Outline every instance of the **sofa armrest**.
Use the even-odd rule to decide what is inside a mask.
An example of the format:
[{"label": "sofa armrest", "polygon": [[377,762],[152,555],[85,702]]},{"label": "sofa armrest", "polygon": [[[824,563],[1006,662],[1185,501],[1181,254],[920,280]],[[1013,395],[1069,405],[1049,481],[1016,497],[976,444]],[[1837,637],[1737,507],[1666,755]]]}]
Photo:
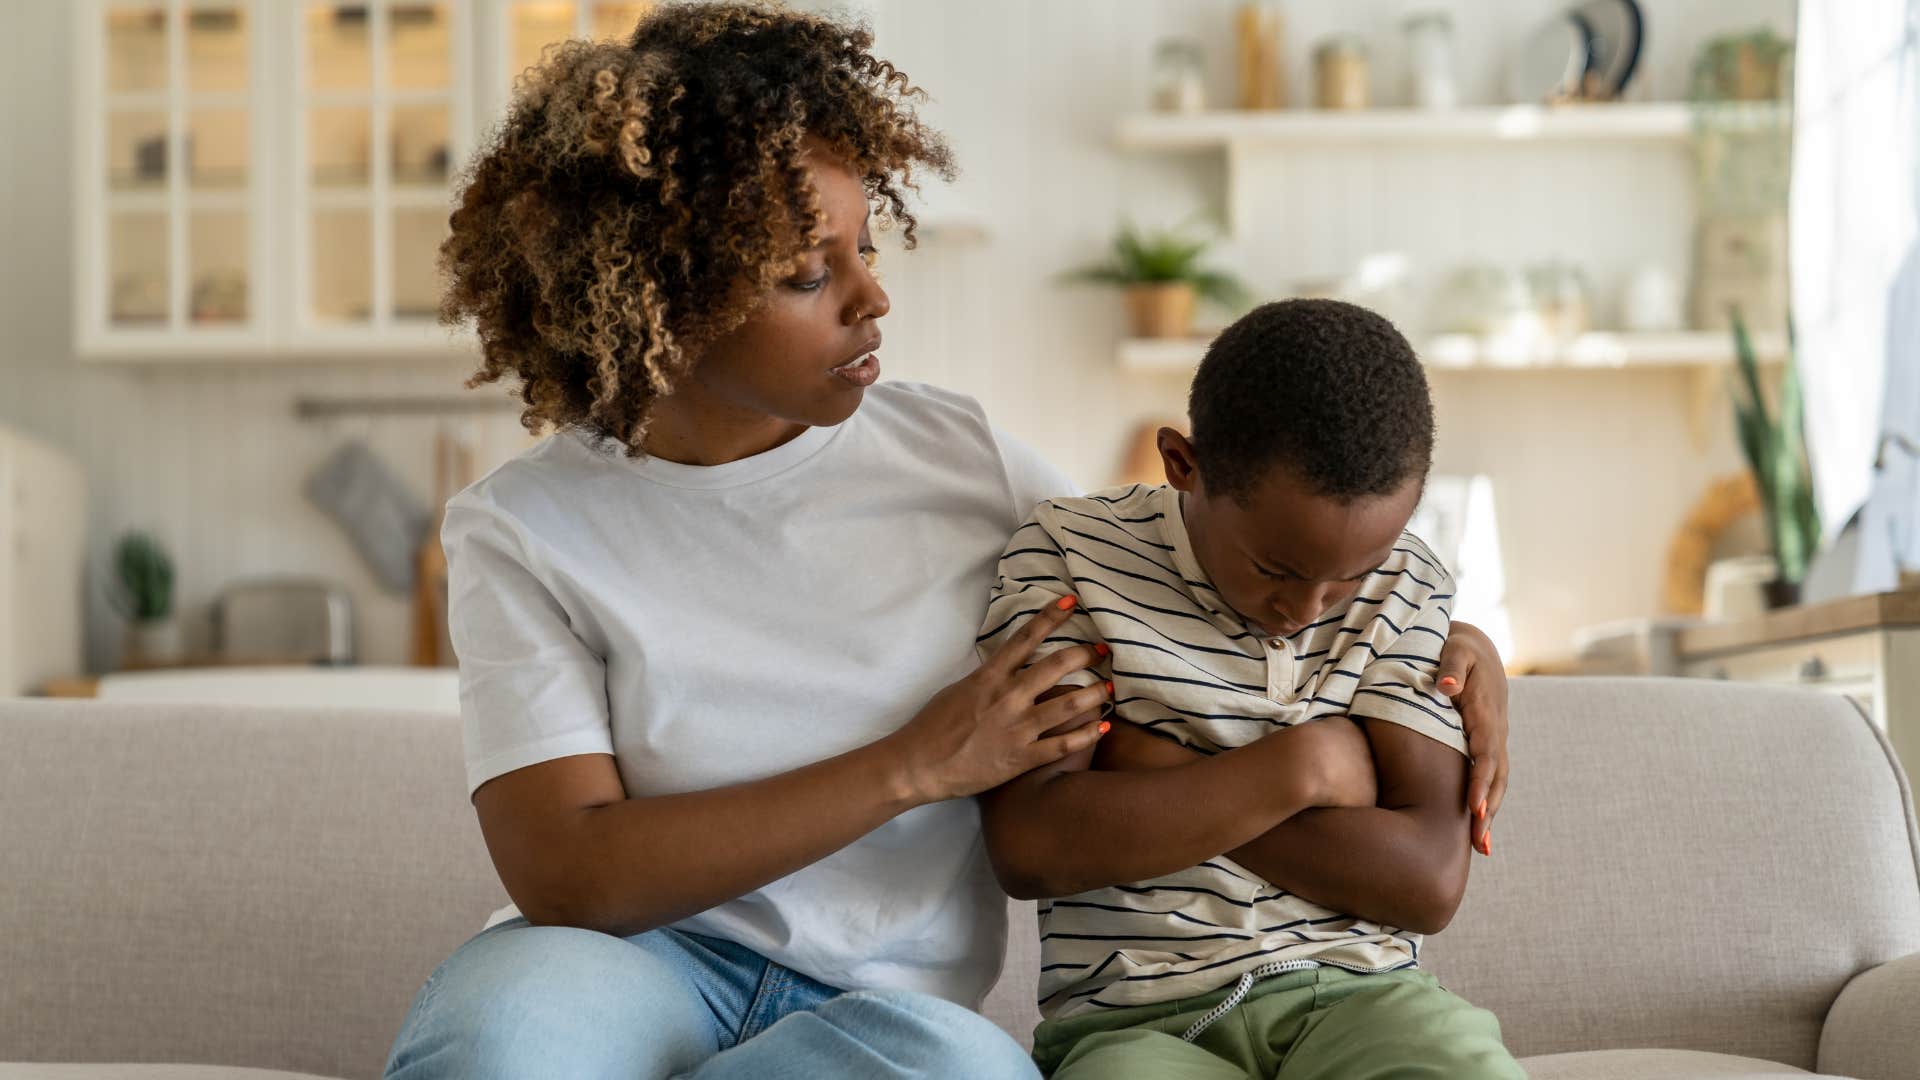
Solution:
[{"label": "sofa armrest", "polygon": [[1920,953],[1913,953],[1857,974],[1842,990],[1825,1019],[1818,1052],[1817,1069],[1820,1073],[1872,1080],[1897,1080],[1913,1076],[1914,1062],[1920,1062],[1920,1026],[1913,1022],[1920,1009]]}]

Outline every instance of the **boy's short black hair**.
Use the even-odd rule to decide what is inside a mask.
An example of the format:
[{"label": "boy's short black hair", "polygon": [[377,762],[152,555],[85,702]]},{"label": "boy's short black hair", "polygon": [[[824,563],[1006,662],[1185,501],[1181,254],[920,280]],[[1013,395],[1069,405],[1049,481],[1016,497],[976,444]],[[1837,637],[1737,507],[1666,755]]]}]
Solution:
[{"label": "boy's short black hair", "polygon": [[1224,330],[1207,351],[1191,386],[1189,404],[1191,439],[1207,492],[1244,500],[1275,465],[1290,467],[1320,494],[1348,498],[1388,494],[1413,477],[1424,478],[1430,467],[1434,433],[1433,411],[1423,368],[1409,343],[1387,319],[1364,308],[1334,300],[1298,299],[1263,304]]}]

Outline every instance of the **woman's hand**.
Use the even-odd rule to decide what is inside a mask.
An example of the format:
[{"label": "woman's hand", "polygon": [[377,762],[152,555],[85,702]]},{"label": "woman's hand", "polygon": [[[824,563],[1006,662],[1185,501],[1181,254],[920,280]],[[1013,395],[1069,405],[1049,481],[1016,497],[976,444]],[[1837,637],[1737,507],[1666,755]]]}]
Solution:
[{"label": "woman's hand", "polygon": [[[1038,700],[1071,672],[1092,667],[1105,653],[1106,646],[1075,646],[1059,650],[1027,666],[1038,646],[1071,617],[1078,601],[1070,595],[1036,614],[996,653],[971,674],[941,691],[904,727],[884,741],[899,752],[901,774],[916,804],[977,794],[1027,772],[1092,747],[1106,725],[1097,711],[1112,696],[1111,684],[1105,682]],[[1050,733],[1065,725],[1064,734]]]},{"label": "woman's hand", "polygon": [[1472,765],[1467,790],[1468,809],[1473,813],[1471,845],[1483,855],[1491,855],[1490,826],[1499,809],[1508,785],[1508,685],[1501,657],[1490,639],[1478,627],[1455,621],[1440,657],[1438,689],[1453,701],[1463,721]]}]

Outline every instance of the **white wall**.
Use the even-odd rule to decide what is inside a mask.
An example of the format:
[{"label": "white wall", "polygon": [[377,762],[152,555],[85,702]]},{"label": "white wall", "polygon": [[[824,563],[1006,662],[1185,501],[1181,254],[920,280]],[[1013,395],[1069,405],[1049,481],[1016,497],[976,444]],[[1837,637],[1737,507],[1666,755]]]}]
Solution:
[{"label": "white wall", "polygon": [[[1228,88],[1228,0],[874,1],[881,49],[937,97],[927,114],[951,134],[966,173],[955,195],[991,220],[994,236],[984,247],[929,246],[884,265],[894,302],[885,357],[890,376],[931,379],[980,396],[992,414],[1090,486],[1110,479],[1131,429],[1147,418],[1181,412],[1185,377],[1120,373],[1111,362],[1119,305],[1109,294],[1057,289],[1053,274],[1098,252],[1122,211],[1167,221],[1217,195],[1217,169],[1119,154],[1108,148],[1114,117],[1141,104],[1154,40],[1167,33],[1194,34],[1210,45],[1216,97]],[[435,393],[457,389],[462,371],[379,365],[279,372],[227,368],[143,373],[78,365],[70,352],[69,14],[57,0],[0,2],[0,166],[5,276],[0,291],[0,419],[67,447],[88,469],[95,566],[123,528],[151,527],[179,554],[182,604],[193,610],[234,577],[291,572],[339,579],[359,603],[363,659],[394,662],[405,655],[405,601],[381,595],[341,534],[305,503],[299,485],[340,438],[363,433],[423,496],[431,485],[432,421],[296,424],[290,411],[296,394]],[[1705,452],[1688,435],[1691,383],[1674,374],[1440,375],[1434,379],[1442,429],[1438,468],[1492,473],[1502,505],[1519,652],[1536,657],[1560,652],[1574,626],[1654,609],[1666,538],[1708,477],[1738,466],[1722,420]],[[1465,206],[1488,163],[1459,156],[1416,175],[1433,206],[1380,216],[1354,201],[1333,226],[1286,217],[1292,193],[1342,182],[1304,167],[1286,176],[1269,219],[1222,254],[1267,291],[1330,268],[1348,252],[1409,236],[1436,249],[1463,241],[1502,258],[1561,252],[1563,240],[1618,260],[1686,249],[1668,218],[1655,214],[1639,233],[1596,224],[1551,233]],[[1688,59],[1701,36],[1765,17],[1788,29],[1792,0],[1653,0],[1645,97],[1678,97]],[[1490,99],[1503,49],[1555,4],[1550,0],[1479,0],[1458,6],[1459,65],[1468,100]],[[1397,35],[1398,4],[1297,0],[1290,4],[1295,80],[1304,79],[1306,45],[1333,28],[1370,34],[1383,67]],[[1535,217],[1558,212],[1546,194],[1563,166],[1535,162],[1507,171]],[[465,424],[482,443],[482,462],[506,457],[523,441],[510,417]],[[98,599],[90,603],[93,663],[109,662],[116,630]],[[1681,182],[1656,170],[1654,176],[1621,177],[1604,197],[1631,206],[1624,184]],[[1389,159],[1349,164],[1395,176]]]}]

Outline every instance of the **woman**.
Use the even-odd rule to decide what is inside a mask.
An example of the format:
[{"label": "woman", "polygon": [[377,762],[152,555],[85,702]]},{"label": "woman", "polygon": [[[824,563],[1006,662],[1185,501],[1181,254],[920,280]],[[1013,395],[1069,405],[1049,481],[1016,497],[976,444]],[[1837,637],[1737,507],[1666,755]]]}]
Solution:
[{"label": "woman", "polygon": [[[1020,1047],[971,1010],[1000,970],[1006,905],[986,862],[972,795],[1094,744],[1100,733],[1104,686],[1035,704],[1062,676],[1097,659],[1079,647],[1026,667],[1035,645],[1072,612],[1058,609],[976,669],[972,639],[1003,541],[1035,504],[1072,486],[1026,447],[995,432],[972,400],[926,387],[879,385],[879,323],[890,303],[871,272],[870,208],[914,230],[899,191],[915,170],[951,171],[948,148],[914,116],[907,77],[869,53],[870,35],[819,19],[737,3],[662,8],[625,43],[566,44],[534,71],[500,132],[474,163],[442,259],[451,280],[446,317],[476,321],[486,357],[475,383],[517,378],[528,424],[559,432],[450,502],[445,525],[453,638],[460,660],[470,790],[493,860],[515,905],[439,968],[418,995],[389,1059],[389,1076],[1033,1076]],[[1504,682],[1481,676],[1469,691],[1469,715],[1486,719],[1488,793],[1504,750]],[[1478,638],[1452,658],[1460,675],[1497,659]]]}]

